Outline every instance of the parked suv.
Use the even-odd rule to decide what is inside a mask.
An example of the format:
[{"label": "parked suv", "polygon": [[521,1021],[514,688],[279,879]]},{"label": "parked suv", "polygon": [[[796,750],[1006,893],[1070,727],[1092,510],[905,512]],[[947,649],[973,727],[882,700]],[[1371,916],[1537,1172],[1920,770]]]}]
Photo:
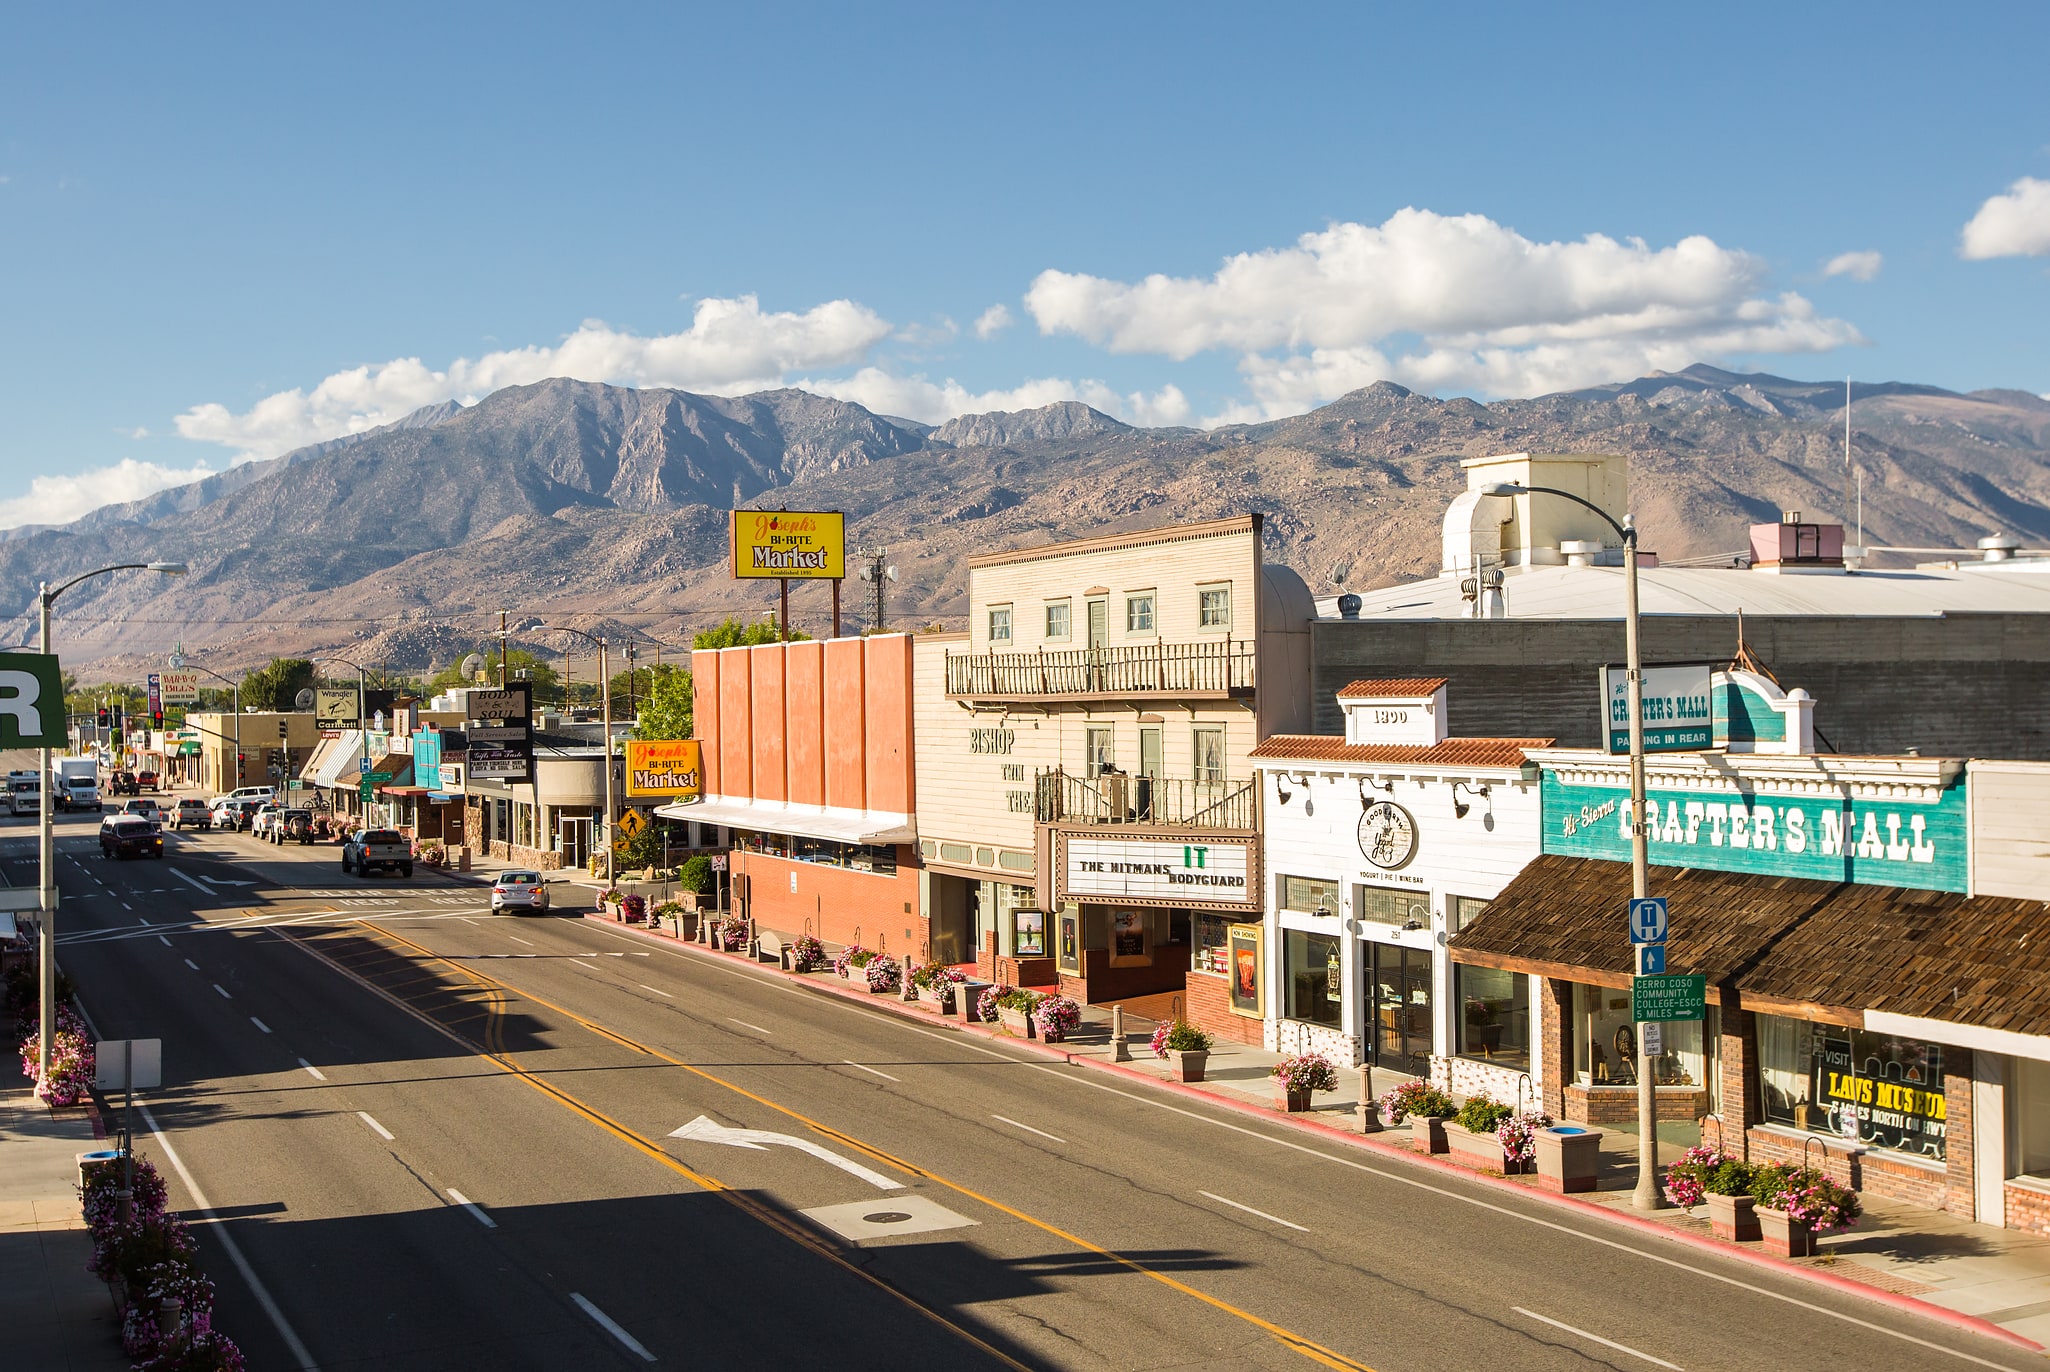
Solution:
[{"label": "parked suv", "polygon": [[159,774],[152,770],[142,770],[135,774],[138,787],[141,791],[157,792],[159,788]]},{"label": "parked suv", "polygon": [[189,797],[178,800],[172,819],[172,827],[182,831],[192,827],[211,831],[213,823],[212,812],[203,800],[195,797]]},{"label": "parked suv", "polygon": [[353,834],[343,846],[341,861],[344,874],[353,872],[366,877],[379,868],[397,871],[403,877],[410,877],[414,871],[410,843],[394,829],[370,829]]},{"label": "parked suv", "polygon": [[312,811],[304,808],[289,808],[274,814],[265,834],[273,844],[281,846],[290,839],[309,845],[315,841]]}]

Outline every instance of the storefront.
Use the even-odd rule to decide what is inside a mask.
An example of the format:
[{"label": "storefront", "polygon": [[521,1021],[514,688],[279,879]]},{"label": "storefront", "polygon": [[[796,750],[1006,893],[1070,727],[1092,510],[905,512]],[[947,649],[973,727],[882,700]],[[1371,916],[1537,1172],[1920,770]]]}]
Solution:
[{"label": "storefront", "polygon": [[1348,1064],[1370,1063],[1467,1093],[1481,1091],[1514,1101],[1522,1075],[1537,1077],[1531,977],[1486,969],[1455,969],[1443,953],[1446,939],[1473,919],[1538,850],[1539,787],[1523,751],[1551,740],[1452,738],[1446,733],[1445,683],[1435,679],[1354,682],[1337,693],[1345,735],[1270,737],[1252,755],[1262,774],[1266,876],[1260,895],[1269,960],[1264,1009],[1266,1043],[1277,1051],[1317,1051]]}]

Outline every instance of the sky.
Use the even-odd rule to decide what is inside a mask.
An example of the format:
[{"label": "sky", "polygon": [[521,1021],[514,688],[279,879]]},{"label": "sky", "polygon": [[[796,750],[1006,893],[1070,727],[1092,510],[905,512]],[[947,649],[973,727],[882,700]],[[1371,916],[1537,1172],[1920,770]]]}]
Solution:
[{"label": "sky", "polygon": [[1708,362],[1745,371],[2050,391],[2050,6],[1743,6],[1444,6],[901,5],[11,7],[0,15],[0,527],[49,522],[457,399],[552,376],[733,394],[791,384],[921,421],[1077,398],[1134,423],[1209,425],[1302,412],[1379,379],[1440,395],[1527,396]]}]

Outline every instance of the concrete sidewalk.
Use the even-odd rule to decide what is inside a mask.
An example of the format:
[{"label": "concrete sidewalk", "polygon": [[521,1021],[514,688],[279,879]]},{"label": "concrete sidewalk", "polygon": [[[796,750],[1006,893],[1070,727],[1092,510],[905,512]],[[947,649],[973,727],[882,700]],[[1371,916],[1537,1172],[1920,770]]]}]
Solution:
[{"label": "concrete sidewalk", "polygon": [[0,1330],[4,1330],[5,1363],[10,1367],[86,1372],[123,1372],[132,1365],[120,1347],[120,1327],[108,1288],[84,1269],[91,1253],[76,1192],[75,1154],[103,1147],[87,1109],[50,1110],[37,1101],[19,1072],[8,1070],[0,1084]]},{"label": "concrete sidewalk", "polygon": [[[1849,1232],[1820,1236],[1818,1257],[1788,1261],[1768,1257],[1757,1244],[1729,1244],[1711,1237],[1706,1209],[1638,1212],[1631,1205],[1637,1165],[1637,1136],[1627,1131],[1605,1130],[1602,1137],[1603,1162],[1597,1192],[1562,1202],[1576,1207],[1585,1201],[1614,1214],[1619,1224],[1650,1224],[1681,1241],[1707,1245],[1766,1264],[1810,1271],[1831,1284],[1869,1291],[1880,1299],[1921,1304],[1933,1318],[1963,1315],[2039,1347],[2050,1346],[2050,1240],[1866,1195],[1863,1220]],[[1153,1022],[1126,1016],[1129,1062],[1113,1061],[1109,1011],[1089,1006],[1080,1027],[1061,1045],[1035,1045],[1074,1062],[1158,1081],[1169,1090],[1194,1093],[1241,1110],[1259,1110],[1320,1136],[1333,1129],[1351,1134],[1359,1144],[1422,1166],[1454,1166],[1442,1155],[1428,1161],[1413,1154],[1406,1127],[1361,1137],[1355,1111],[1360,1095],[1360,1073],[1341,1068],[1338,1091],[1318,1094],[1313,1110],[1301,1116],[1279,1111],[1269,1071],[1284,1055],[1222,1040],[1213,1047],[1203,1083],[1187,1085],[1171,1081],[1167,1066],[1148,1050]],[[892,995],[867,996],[828,971],[808,974],[777,973],[825,994],[844,996],[915,1020],[993,1037],[1007,1036],[999,1026],[968,1025]],[[1548,1200],[1561,1200],[1537,1189],[1535,1177],[1488,1176]],[[730,959],[773,970],[750,959],[685,942],[680,945],[708,958]],[[1408,1078],[1376,1068],[1372,1088],[1380,1094]],[[1669,1138],[1661,1142],[1661,1161],[1676,1160],[1682,1149]],[[628,931],[675,946],[679,940],[629,925]]]}]

